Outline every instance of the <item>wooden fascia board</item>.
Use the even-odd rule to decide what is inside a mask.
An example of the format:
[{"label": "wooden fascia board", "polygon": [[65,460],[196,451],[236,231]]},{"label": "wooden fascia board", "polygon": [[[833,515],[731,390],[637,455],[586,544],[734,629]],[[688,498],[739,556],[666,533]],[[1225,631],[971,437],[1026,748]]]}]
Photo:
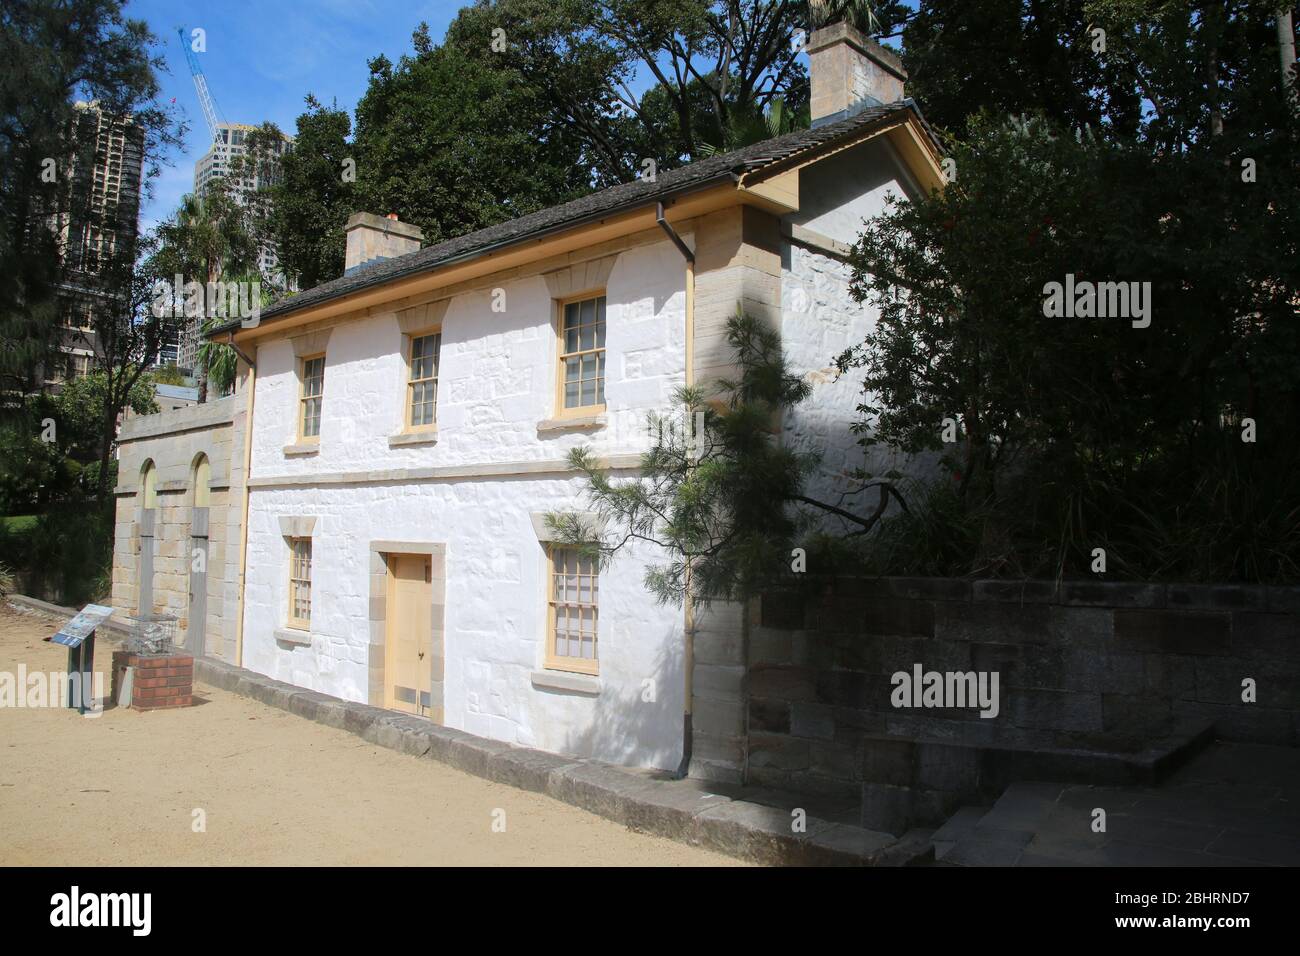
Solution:
[{"label": "wooden fascia board", "polygon": [[[741,176],[739,186],[746,193],[771,202],[781,195],[793,195],[795,203],[784,211],[796,211],[798,196],[797,177],[799,170],[845,150],[853,148],[881,135],[886,135],[925,189],[941,188],[943,181],[937,150],[914,116],[906,115],[885,118],[862,129],[855,135],[821,147],[810,149]],[[788,184],[792,178],[796,181],[793,187]]]},{"label": "wooden fascia board", "polygon": [[947,181],[940,166],[941,158],[931,138],[914,122],[910,122],[901,127],[892,130],[888,133],[891,142],[904,160],[920,185],[928,191],[942,190]]}]

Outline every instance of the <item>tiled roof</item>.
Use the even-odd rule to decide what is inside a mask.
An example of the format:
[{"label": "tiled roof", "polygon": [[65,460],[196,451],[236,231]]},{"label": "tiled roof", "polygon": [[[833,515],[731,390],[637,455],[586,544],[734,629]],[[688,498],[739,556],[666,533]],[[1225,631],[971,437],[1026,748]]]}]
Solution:
[{"label": "tiled roof", "polygon": [[[262,322],[397,279],[418,274],[501,247],[602,216],[627,210],[751,171],[847,136],[895,113],[910,111],[925,125],[911,99],[864,109],[847,119],[765,140],[732,152],[711,156],[659,174],[653,182],[642,180],[610,187],[571,201],[453,238],[335,279],[281,300],[261,313]],[[237,320],[213,329],[208,335],[223,334],[239,327]]]}]

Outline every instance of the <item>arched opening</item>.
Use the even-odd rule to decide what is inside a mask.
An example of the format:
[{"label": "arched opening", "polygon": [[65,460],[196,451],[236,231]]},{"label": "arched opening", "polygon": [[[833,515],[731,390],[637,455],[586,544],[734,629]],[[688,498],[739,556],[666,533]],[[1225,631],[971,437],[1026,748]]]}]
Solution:
[{"label": "arched opening", "polygon": [[152,460],[147,460],[142,470],[141,481],[141,506],[143,510],[152,510],[157,508],[157,469]]},{"label": "arched opening", "polygon": [[211,474],[210,463],[206,455],[200,453],[194,462],[192,483],[193,491],[193,507],[208,507],[210,503],[210,495],[209,486]]}]

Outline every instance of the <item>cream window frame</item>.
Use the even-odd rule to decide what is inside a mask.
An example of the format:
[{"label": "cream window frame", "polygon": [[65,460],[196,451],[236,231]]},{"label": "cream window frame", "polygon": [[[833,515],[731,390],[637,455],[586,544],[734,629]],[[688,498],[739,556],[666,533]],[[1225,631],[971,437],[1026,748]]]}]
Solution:
[{"label": "cream window frame", "polygon": [[[299,359],[299,393],[297,411],[297,436],[299,442],[310,443],[318,443],[323,422],[323,404],[325,369],[325,353],[319,353],[304,356]],[[309,379],[308,370],[311,362],[320,361],[320,391],[314,395],[308,395],[306,391]],[[317,418],[316,432],[313,436],[305,432],[307,404],[313,398],[319,403]]]},{"label": "cream window frame", "polygon": [[[403,431],[407,433],[418,433],[436,431],[438,420],[437,407],[441,368],[441,344],[442,332],[441,325],[404,335],[404,365],[405,381],[403,387]],[[433,365],[433,373],[431,377],[417,380],[412,378],[414,367],[414,345],[417,340],[436,335],[437,340]],[[434,388],[433,419],[430,423],[414,423],[413,418],[413,397],[416,385],[431,382]]]},{"label": "cream window frame", "polygon": [[[599,676],[599,582],[600,574],[598,564],[592,559],[592,572],[585,576],[579,569],[576,575],[580,578],[586,576],[591,579],[589,594],[591,598],[589,602],[561,600],[557,598],[556,580],[557,576],[556,563],[557,556],[561,554],[572,554],[575,560],[579,560],[578,549],[549,542],[546,547],[546,578],[547,628],[544,661],[544,669],[595,676]],[[557,610],[560,606],[577,608],[581,619],[581,611],[587,608],[592,609],[592,658],[586,658],[557,653]],[[579,579],[576,597],[581,598],[581,583]]]},{"label": "cream window frame", "polygon": [[[289,553],[287,626],[299,630],[309,630],[311,621],[313,540],[311,536],[288,537]],[[306,587],[306,617],[297,614],[299,606],[296,589],[300,584]],[[305,559],[302,553],[305,549]]]},{"label": "cream window frame", "polygon": [[[557,356],[555,366],[555,418],[587,417],[603,414],[607,407],[604,389],[607,378],[607,362],[608,304],[605,290],[598,289],[556,300],[555,325]],[[602,300],[605,306],[604,334],[598,347],[567,352],[565,344],[565,315],[567,306],[590,300]],[[603,365],[599,380],[601,402],[589,405],[565,406],[565,371],[566,359],[585,355],[598,355]]]}]

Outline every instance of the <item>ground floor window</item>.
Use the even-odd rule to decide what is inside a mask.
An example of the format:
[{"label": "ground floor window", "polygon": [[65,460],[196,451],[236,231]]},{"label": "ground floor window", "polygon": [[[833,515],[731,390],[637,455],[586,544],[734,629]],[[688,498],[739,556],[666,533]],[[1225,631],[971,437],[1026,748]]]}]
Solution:
[{"label": "ground floor window", "polygon": [[306,629],[310,626],[311,606],[311,583],[312,539],[308,537],[290,537],[290,554],[289,609],[288,622],[290,626]]},{"label": "ground floor window", "polygon": [[597,634],[599,576],[596,561],[573,548],[553,546],[549,549],[549,616],[546,662],[546,668],[590,674],[598,673]]}]

